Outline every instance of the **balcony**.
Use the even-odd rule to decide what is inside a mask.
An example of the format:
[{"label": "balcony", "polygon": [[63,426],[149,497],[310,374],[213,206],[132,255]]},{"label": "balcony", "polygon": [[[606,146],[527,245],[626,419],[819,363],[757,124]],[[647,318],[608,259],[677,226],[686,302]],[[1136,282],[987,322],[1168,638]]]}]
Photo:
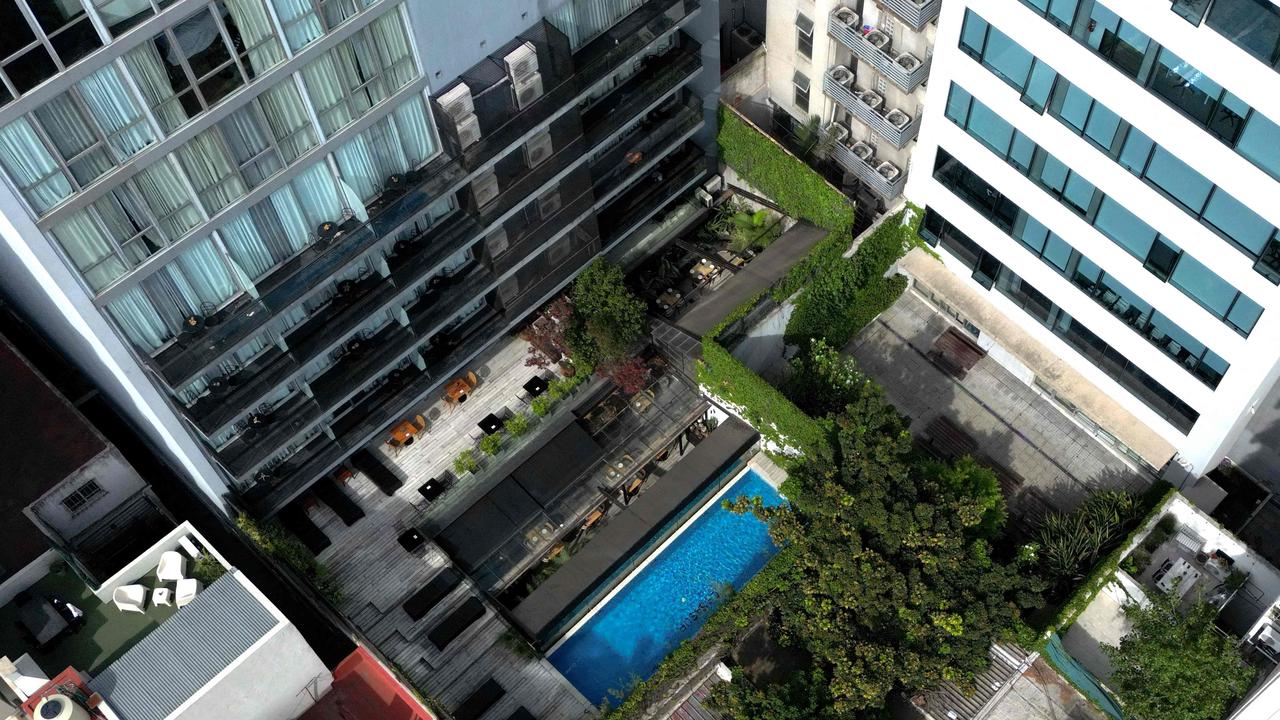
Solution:
[{"label": "balcony", "polygon": [[607,247],[629,235],[635,228],[673,200],[681,196],[694,184],[706,176],[708,170],[706,157],[698,147],[691,144],[665,157],[661,170],[664,176],[664,183],[650,185],[639,184],[631,190],[619,196],[599,212],[598,220],[603,244]]},{"label": "balcony", "polygon": [[851,145],[836,143],[831,150],[831,158],[847,172],[854,175],[884,200],[891,200],[901,195],[906,181],[906,172],[891,163],[877,159],[871,146],[861,142],[856,142]]},{"label": "balcony", "polygon": [[824,77],[824,91],[858,120],[869,126],[873,132],[900,149],[916,137],[919,129],[919,120],[899,109],[888,109],[883,97],[872,91],[859,88],[855,85],[853,73],[844,66],[829,68]]},{"label": "balcony", "polygon": [[425,370],[410,366],[396,380],[389,380],[362,398],[340,418],[332,423],[333,438],[320,434],[242,494],[258,516],[271,516],[308,489],[316,480],[388,427],[446,382],[464,371],[468,363],[492,344],[504,338],[504,333],[540,304],[544,298],[569,281],[598,251],[593,246],[581,250],[521,296],[518,302],[503,310],[487,307],[454,330],[448,345],[440,349],[424,348]]},{"label": "balcony", "polygon": [[[928,78],[931,58],[921,59],[909,54],[894,51],[891,38],[879,30],[863,35],[859,17],[851,8],[837,7],[828,17],[828,33],[852,52],[855,56],[873,66],[890,81],[905,91],[912,92]],[[910,0],[903,0],[906,4],[911,4]]]},{"label": "balcony", "polygon": [[941,0],[881,0],[882,4],[906,25],[917,31],[923,29],[926,24],[938,17],[941,7]]},{"label": "balcony", "polygon": [[684,97],[673,101],[649,114],[632,128],[621,140],[591,163],[593,185],[602,202],[607,202],[634,179],[648,173],[657,160],[668,153],[700,128],[703,123],[702,100],[695,95],[687,93]]},{"label": "balcony", "polygon": [[625,126],[629,121],[651,109],[656,102],[692,79],[702,68],[700,48],[682,36],[680,45],[662,55],[646,58],[641,71],[582,113],[582,120],[589,141],[594,145]]},{"label": "balcony", "polygon": [[573,55],[573,72],[532,105],[495,130],[483,147],[467,148],[461,162],[442,154],[418,172],[410,174],[408,190],[393,197],[390,193],[367,209],[371,219],[363,224],[353,219],[345,221],[341,235],[324,244],[314,244],[254,285],[259,299],[245,299],[222,311],[200,334],[181,340],[152,361],[155,368],[170,387],[182,387],[262,330],[276,315],[297,303],[304,295],[363,256],[378,241],[399,230],[467,176],[466,167],[477,167],[505,152],[531,130],[555,115],[557,110],[574,104],[594,85],[610,75],[659,38],[677,28],[700,11],[698,0],[652,0]]}]

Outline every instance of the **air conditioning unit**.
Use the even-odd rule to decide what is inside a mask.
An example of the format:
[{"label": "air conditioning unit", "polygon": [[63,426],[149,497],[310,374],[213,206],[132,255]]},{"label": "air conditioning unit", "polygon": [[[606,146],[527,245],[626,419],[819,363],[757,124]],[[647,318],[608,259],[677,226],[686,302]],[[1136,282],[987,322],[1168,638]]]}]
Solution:
[{"label": "air conditioning unit", "polygon": [[515,85],[521,84],[530,76],[538,72],[538,62],[536,49],[532,42],[526,42],[519,47],[505,56],[503,60],[510,78]]},{"label": "air conditioning unit", "polygon": [[714,204],[714,197],[702,188],[697,188],[694,193],[699,203],[706,207],[712,207]]},{"label": "air conditioning unit", "polygon": [[482,135],[481,129],[476,115],[468,115],[457,122],[456,126],[459,144],[463,150],[481,139]]},{"label": "air conditioning unit", "polygon": [[472,183],[472,193],[477,207],[482,207],[486,205],[497,197],[499,193],[499,184],[496,176],[491,169],[475,179]]},{"label": "air conditioning unit", "polygon": [[712,176],[702,183],[702,189],[708,193],[713,195],[720,192],[724,187],[723,177],[718,174]]},{"label": "air conditioning unit", "polygon": [[474,107],[469,87],[464,83],[459,83],[458,85],[439,96],[438,103],[455,121],[460,123],[465,117],[474,115]]},{"label": "air conditioning unit", "polygon": [[541,75],[535,71],[523,81],[513,83],[513,90],[515,95],[517,107],[522,110],[538,100],[543,94],[543,87]]},{"label": "air conditioning unit", "polygon": [[530,168],[534,168],[549,158],[554,152],[552,138],[549,131],[544,131],[535,136],[524,145],[524,150],[526,165]]},{"label": "air conditioning unit", "polygon": [[509,237],[505,230],[500,228],[485,239],[486,249],[491,259],[498,257],[509,249]]},{"label": "air conditioning unit", "polygon": [[544,219],[549,217],[556,212],[562,207],[562,201],[560,191],[552,191],[540,197],[537,201],[539,212]]}]

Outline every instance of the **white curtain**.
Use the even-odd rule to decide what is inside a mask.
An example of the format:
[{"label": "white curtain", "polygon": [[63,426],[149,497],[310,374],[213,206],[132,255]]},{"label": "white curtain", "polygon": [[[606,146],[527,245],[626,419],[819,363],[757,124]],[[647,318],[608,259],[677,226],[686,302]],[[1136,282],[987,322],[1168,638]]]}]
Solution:
[{"label": "white curtain", "polygon": [[231,259],[253,280],[258,279],[275,265],[276,261],[248,214],[245,214],[230,222],[221,229],[220,233]]},{"label": "white curtain", "polygon": [[309,232],[314,233],[316,227],[323,222],[340,220],[344,205],[326,162],[321,160],[302,173],[292,181],[301,208],[307,221]]},{"label": "white curtain", "polygon": [[154,135],[114,66],[107,66],[77,83],[83,98],[97,121],[109,135],[109,141],[121,160],[132,156],[156,140]]},{"label": "white curtain", "polygon": [[296,51],[324,35],[324,28],[314,10],[311,0],[271,0],[285,32],[286,39],[291,49]]},{"label": "white curtain", "polygon": [[200,223],[202,219],[192,204],[190,195],[179,177],[164,159],[140,171],[134,181],[148,208],[169,241],[180,237]]},{"label": "white curtain", "polygon": [[106,309],[119,324],[127,337],[139,348],[147,353],[157,349],[174,336],[171,330],[140,288],[133,288],[106,305]]},{"label": "white curtain", "polygon": [[127,269],[123,261],[119,258],[106,234],[94,221],[89,210],[81,210],[53,226],[50,231],[94,292],[100,291],[125,273]]},{"label": "white curtain", "polygon": [[[311,224],[296,196],[293,187],[287,186],[271,194],[264,205],[268,203],[279,223],[281,234],[289,246],[296,252],[306,247],[309,239],[315,229],[315,225]],[[299,183],[301,179],[295,179],[293,183]]]},{"label": "white curtain", "polygon": [[563,6],[552,13],[547,19],[568,37],[572,49],[577,49],[591,40],[643,4],[645,0],[568,0]]},{"label": "white curtain", "polygon": [[102,146],[94,147],[99,141],[98,136],[88,125],[69,94],[63,94],[35,109],[34,114],[45,134],[54,145],[80,185],[86,185],[114,168],[115,164]]},{"label": "white curtain", "polygon": [[196,136],[178,148],[177,156],[209,213],[216,212],[247,193],[246,186],[218,138],[215,130],[211,128]]},{"label": "white curtain", "polygon": [[322,56],[303,68],[302,73],[310,99],[315,107],[323,131],[327,136],[354,120],[346,100],[348,84],[343,79],[348,76],[343,71],[343,66],[349,66],[352,57],[344,44]]},{"label": "white curtain", "polygon": [[283,168],[277,153],[271,148],[266,129],[261,126],[258,116],[252,105],[240,109],[219,123],[223,137],[236,164],[240,166],[241,175],[249,187],[254,187]]},{"label": "white curtain", "polygon": [[378,164],[373,151],[366,137],[366,133],[361,133],[336,150],[335,155],[344,182],[352,188],[361,205],[380,194],[382,181],[385,175],[379,176]]},{"label": "white curtain", "polygon": [[238,293],[238,288],[229,270],[211,241],[207,238],[194,243],[179,256],[176,262],[170,264],[162,271],[174,285],[184,302],[185,309],[192,312],[200,312],[205,304],[220,305]]},{"label": "white curtain", "polygon": [[388,83],[387,94],[407,84],[417,76],[416,64],[412,61],[412,55],[405,29],[399,13],[389,12],[370,24],[370,30],[378,55],[379,60]]},{"label": "white curtain", "polygon": [[418,167],[429,157],[435,153],[436,149],[424,106],[421,98],[414,98],[398,107],[393,113],[401,144],[408,156],[411,167]]},{"label": "white curtain", "polygon": [[239,30],[242,41],[248,50],[247,54],[252,71],[252,75],[256,75],[283,61],[285,56],[279,40],[275,39],[271,19],[261,0],[224,0],[226,6],[232,19]]},{"label": "white curtain", "polygon": [[284,157],[284,162],[291,162],[316,143],[310,119],[294,82],[290,79],[276,84],[264,92],[259,96],[260,106]]},{"label": "white curtain", "polygon": [[177,98],[164,65],[152,41],[139,46],[127,54],[124,59],[132,76],[165,132],[170,132],[185,123],[188,118],[185,110]]},{"label": "white curtain", "polygon": [[43,214],[72,194],[73,190],[67,177],[61,172],[57,163],[38,137],[26,118],[19,118],[0,129],[0,162],[36,213]]}]

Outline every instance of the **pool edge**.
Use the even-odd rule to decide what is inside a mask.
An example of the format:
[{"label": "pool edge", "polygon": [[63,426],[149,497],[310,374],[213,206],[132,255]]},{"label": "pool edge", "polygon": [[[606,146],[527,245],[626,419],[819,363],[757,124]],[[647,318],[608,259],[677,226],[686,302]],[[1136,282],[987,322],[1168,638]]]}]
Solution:
[{"label": "pool edge", "polygon": [[680,526],[658,545],[617,584],[594,604],[592,608],[570,627],[543,655],[548,659],[570,638],[587,623],[652,562],[656,559],[709,509],[713,507],[749,472],[755,472],[764,481],[764,475],[759,472],[748,462],[721,488],[704,500],[696,510],[687,516]]}]

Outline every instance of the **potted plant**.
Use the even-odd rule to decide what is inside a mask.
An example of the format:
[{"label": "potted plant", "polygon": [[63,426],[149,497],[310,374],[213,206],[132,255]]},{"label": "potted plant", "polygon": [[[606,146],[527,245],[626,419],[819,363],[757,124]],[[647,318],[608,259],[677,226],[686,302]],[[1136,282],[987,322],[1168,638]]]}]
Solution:
[{"label": "potted plant", "polygon": [[479,443],[479,449],[486,454],[490,456],[495,456],[500,452],[503,438],[501,433],[493,433],[482,438]]},{"label": "potted plant", "polygon": [[569,361],[560,361],[559,366],[560,372],[563,377],[568,378],[573,377],[576,373],[576,369]]},{"label": "potted plant", "polygon": [[462,476],[468,473],[474,473],[479,467],[479,463],[474,453],[471,449],[465,449],[455,457],[453,465],[454,470],[457,475]]},{"label": "potted plant", "polygon": [[504,422],[504,431],[509,434],[514,438],[520,437],[527,433],[531,427],[531,420],[529,416],[523,413],[518,413]]}]

